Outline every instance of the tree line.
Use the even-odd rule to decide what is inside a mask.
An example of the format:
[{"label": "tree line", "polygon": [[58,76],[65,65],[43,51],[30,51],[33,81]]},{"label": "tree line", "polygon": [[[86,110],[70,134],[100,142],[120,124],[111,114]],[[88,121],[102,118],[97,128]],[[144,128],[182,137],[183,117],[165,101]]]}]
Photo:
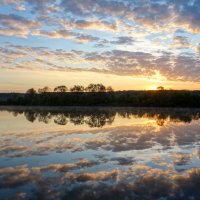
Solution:
[{"label": "tree line", "polygon": [[39,93],[39,94],[51,92],[83,92],[112,92],[114,91],[112,87],[111,86],[107,86],[107,87],[100,83],[96,84],[91,83],[86,87],[85,87],[81,85],[75,85],[72,87],[68,89],[68,87],[64,85],[62,85],[55,87],[52,91],[50,87],[46,86],[43,88],[39,88],[37,92],[34,88],[28,89],[26,93],[30,94],[34,94]]},{"label": "tree line", "polygon": [[176,90],[166,90],[162,87],[160,87],[155,91],[114,91],[111,86],[107,87],[101,84],[89,84],[85,89],[83,86],[77,85],[74,86],[68,90],[66,86],[56,86],[52,92],[48,87],[41,88],[37,91],[33,88],[28,90],[25,94],[14,94],[9,97],[5,98],[0,98],[0,105],[10,105],[49,106],[114,106],[147,107],[200,107],[200,91]]}]

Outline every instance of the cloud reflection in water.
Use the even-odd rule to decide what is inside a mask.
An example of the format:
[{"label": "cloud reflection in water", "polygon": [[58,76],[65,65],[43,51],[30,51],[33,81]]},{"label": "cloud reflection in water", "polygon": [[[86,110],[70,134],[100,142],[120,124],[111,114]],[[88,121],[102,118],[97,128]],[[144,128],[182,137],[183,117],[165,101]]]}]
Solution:
[{"label": "cloud reflection in water", "polygon": [[[200,120],[198,110],[165,110],[129,109],[125,109],[97,110],[94,114],[90,111],[68,111],[64,112],[58,111],[42,111],[33,112],[32,110],[20,111],[14,111],[14,117],[11,113],[7,113],[13,124],[19,116],[24,116],[23,120],[28,120],[29,125],[32,129],[25,131],[9,131],[5,133],[0,129],[0,159],[1,163],[0,172],[0,195],[2,199],[97,199],[170,199],[174,200],[179,199],[198,199],[200,194],[198,188],[200,182],[199,155]],[[37,119],[40,123],[44,123],[48,126],[53,123],[64,126],[64,129],[58,131],[53,129],[49,131],[34,129]],[[78,125],[78,129],[72,128]],[[74,124],[69,129],[70,124]]]}]

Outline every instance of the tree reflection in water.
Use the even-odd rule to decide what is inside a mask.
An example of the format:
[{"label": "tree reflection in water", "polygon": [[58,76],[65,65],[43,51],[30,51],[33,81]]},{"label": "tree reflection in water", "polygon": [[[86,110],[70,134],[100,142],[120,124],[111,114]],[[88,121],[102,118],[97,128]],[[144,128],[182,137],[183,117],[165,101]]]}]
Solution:
[{"label": "tree reflection in water", "polygon": [[86,124],[90,127],[97,127],[99,128],[113,123],[117,114],[123,118],[144,118],[155,119],[155,120],[159,126],[163,126],[166,121],[190,123],[193,120],[198,120],[200,117],[200,111],[196,110],[190,111],[192,110],[174,109],[147,109],[129,108],[123,109],[97,109],[86,111],[82,110],[82,111],[78,110],[62,111],[37,111],[31,110],[21,111],[23,110],[17,111],[12,111],[14,117],[20,114],[24,114],[28,121],[33,122],[36,120],[48,124],[53,117],[55,123],[61,125],[66,125],[68,121],[69,121],[75,125],[79,125]]},{"label": "tree reflection in water", "polygon": [[[20,199],[33,200],[37,199],[80,200],[102,200],[106,199],[113,200],[144,200],[182,200],[189,199],[198,200],[200,195],[199,189],[200,179],[200,153],[199,149],[200,129],[200,119],[198,110],[166,109],[110,108],[96,108],[92,110],[84,109],[79,110],[71,108],[65,111],[52,109],[36,110],[31,109],[10,111],[14,115],[9,117],[13,119],[13,124],[18,116],[33,123],[27,123],[30,127],[34,127],[36,121],[51,125],[52,131],[41,130],[9,131],[9,125],[6,133],[2,132],[0,128],[0,199]],[[122,124],[128,121],[133,122],[136,118],[141,122],[149,121],[154,123],[134,123]],[[65,126],[59,131],[53,128],[56,124]],[[120,126],[115,126],[115,121],[123,120]],[[78,127],[67,129],[70,123]],[[87,129],[82,129],[85,124]]]}]

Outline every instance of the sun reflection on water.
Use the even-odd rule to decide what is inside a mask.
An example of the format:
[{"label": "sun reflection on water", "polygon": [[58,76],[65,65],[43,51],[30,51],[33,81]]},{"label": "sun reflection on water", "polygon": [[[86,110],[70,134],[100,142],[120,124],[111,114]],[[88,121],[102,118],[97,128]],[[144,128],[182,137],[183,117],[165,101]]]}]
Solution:
[{"label": "sun reflection on water", "polygon": [[0,112],[0,196],[6,199],[42,199],[44,194],[46,199],[151,199],[195,199],[200,195],[198,190],[200,173],[199,135],[200,123],[199,114],[199,110],[163,109],[107,108],[105,109],[98,109],[94,112],[89,110],[83,111],[35,111],[31,110],[10,112],[4,111]]}]

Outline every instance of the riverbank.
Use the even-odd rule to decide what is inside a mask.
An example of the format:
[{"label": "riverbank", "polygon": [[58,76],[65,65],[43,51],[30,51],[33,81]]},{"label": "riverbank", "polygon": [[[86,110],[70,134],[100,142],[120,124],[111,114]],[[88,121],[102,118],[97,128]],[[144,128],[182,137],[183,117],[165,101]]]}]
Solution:
[{"label": "riverbank", "polygon": [[0,105],[9,106],[50,106],[63,107],[68,106],[83,107],[94,106],[125,107],[176,107],[191,108],[200,107],[200,91],[172,90],[164,90],[162,91],[127,91],[105,92],[47,92],[40,94],[14,94],[6,99],[0,98]]}]

